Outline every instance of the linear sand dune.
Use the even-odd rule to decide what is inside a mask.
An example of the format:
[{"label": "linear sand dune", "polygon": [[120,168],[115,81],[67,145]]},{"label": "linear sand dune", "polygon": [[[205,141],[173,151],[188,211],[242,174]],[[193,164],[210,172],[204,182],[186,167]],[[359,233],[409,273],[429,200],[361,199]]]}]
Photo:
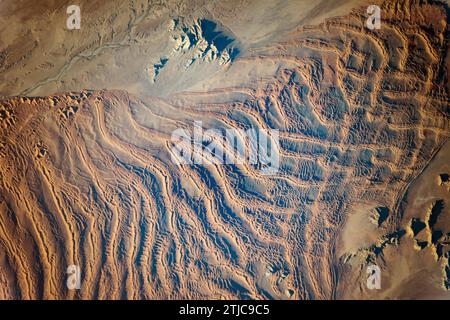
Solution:
[{"label": "linear sand dune", "polygon": [[[317,299],[340,298],[336,290],[339,281],[337,243],[340,231],[355,203],[370,203],[390,210],[386,230],[397,230],[403,212],[399,205],[406,189],[448,139],[450,132],[446,66],[448,46],[446,14],[442,5],[412,2],[400,9],[395,2],[384,2],[383,11],[391,13],[383,18],[383,29],[371,31],[364,27],[365,9],[355,10],[352,15],[329,19],[317,26],[303,27],[291,32],[290,39],[270,47],[252,49],[251,54],[233,61],[235,67],[246,67],[255,63],[272,63],[279,66],[272,78],[256,81],[244,88],[227,88],[205,92],[186,92],[175,94],[166,99],[133,95],[118,90],[87,90],[42,97],[4,97],[0,103],[0,278],[2,298],[80,298],[85,299],[238,298]],[[178,128],[191,128],[197,119],[207,128],[272,128],[280,130],[281,163],[278,174],[269,177],[250,165],[177,165],[171,161],[171,132]],[[80,265],[82,285],[80,290],[67,290],[66,269],[71,264]]]}]

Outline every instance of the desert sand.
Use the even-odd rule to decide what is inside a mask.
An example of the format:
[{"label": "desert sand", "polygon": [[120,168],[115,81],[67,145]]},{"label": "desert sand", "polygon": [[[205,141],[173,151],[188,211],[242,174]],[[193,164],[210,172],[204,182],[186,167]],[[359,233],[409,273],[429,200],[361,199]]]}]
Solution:
[{"label": "desert sand", "polygon": [[[376,1],[383,11],[381,30],[365,28],[367,1],[236,1],[206,2],[82,1],[81,30],[65,30],[66,1],[43,1],[38,6],[26,1],[1,1],[0,12],[0,299],[450,299],[449,230],[450,119],[448,73],[449,64],[448,5],[431,1]],[[206,129],[255,128],[279,130],[281,155],[279,172],[267,176],[252,165],[176,165],[171,159],[171,133],[178,128],[192,128],[195,121],[201,121]],[[382,288],[376,291],[365,288],[367,265],[376,263],[382,270]],[[66,269],[71,265],[81,266],[81,289],[68,291]]]}]

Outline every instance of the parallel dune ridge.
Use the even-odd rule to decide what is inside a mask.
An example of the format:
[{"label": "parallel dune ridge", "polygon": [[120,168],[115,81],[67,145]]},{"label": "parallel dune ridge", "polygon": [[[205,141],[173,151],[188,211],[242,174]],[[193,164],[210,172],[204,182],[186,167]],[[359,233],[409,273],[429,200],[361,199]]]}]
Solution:
[{"label": "parallel dune ridge", "polygon": [[[57,94],[46,97],[2,97],[0,106],[0,298],[47,299],[184,299],[188,298],[317,299],[339,298],[336,290],[340,277],[338,265],[342,262],[336,251],[339,232],[352,206],[359,202],[375,203],[391,212],[386,221],[388,232],[397,230],[402,213],[398,206],[406,189],[448,139],[450,114],[447,84],[448,19],[444,6],[423,1],[383,2],[383,29],[371,31],[364,26],[366,18],[365,7],[348,16],[332,18],[317,26],[304,27],[291,31],[289,40],[256,49],[232,62],[236,65],[271,64],[279,66],[272,78],[256,79],[246,87],[233,87],[203,92],[181,92],[168,98],[140,97],[118,90],[90,90]],[[280,168],[276,175],[264,175],[257,168],[247,165],[176,165],[171,160],[171,134],[177,127],[192,130],[194,121],[201,121],[206,128],[279,129],[281,151]],[[78,290],[67,290],[67,266],[80,265],[82,287]]]}]

